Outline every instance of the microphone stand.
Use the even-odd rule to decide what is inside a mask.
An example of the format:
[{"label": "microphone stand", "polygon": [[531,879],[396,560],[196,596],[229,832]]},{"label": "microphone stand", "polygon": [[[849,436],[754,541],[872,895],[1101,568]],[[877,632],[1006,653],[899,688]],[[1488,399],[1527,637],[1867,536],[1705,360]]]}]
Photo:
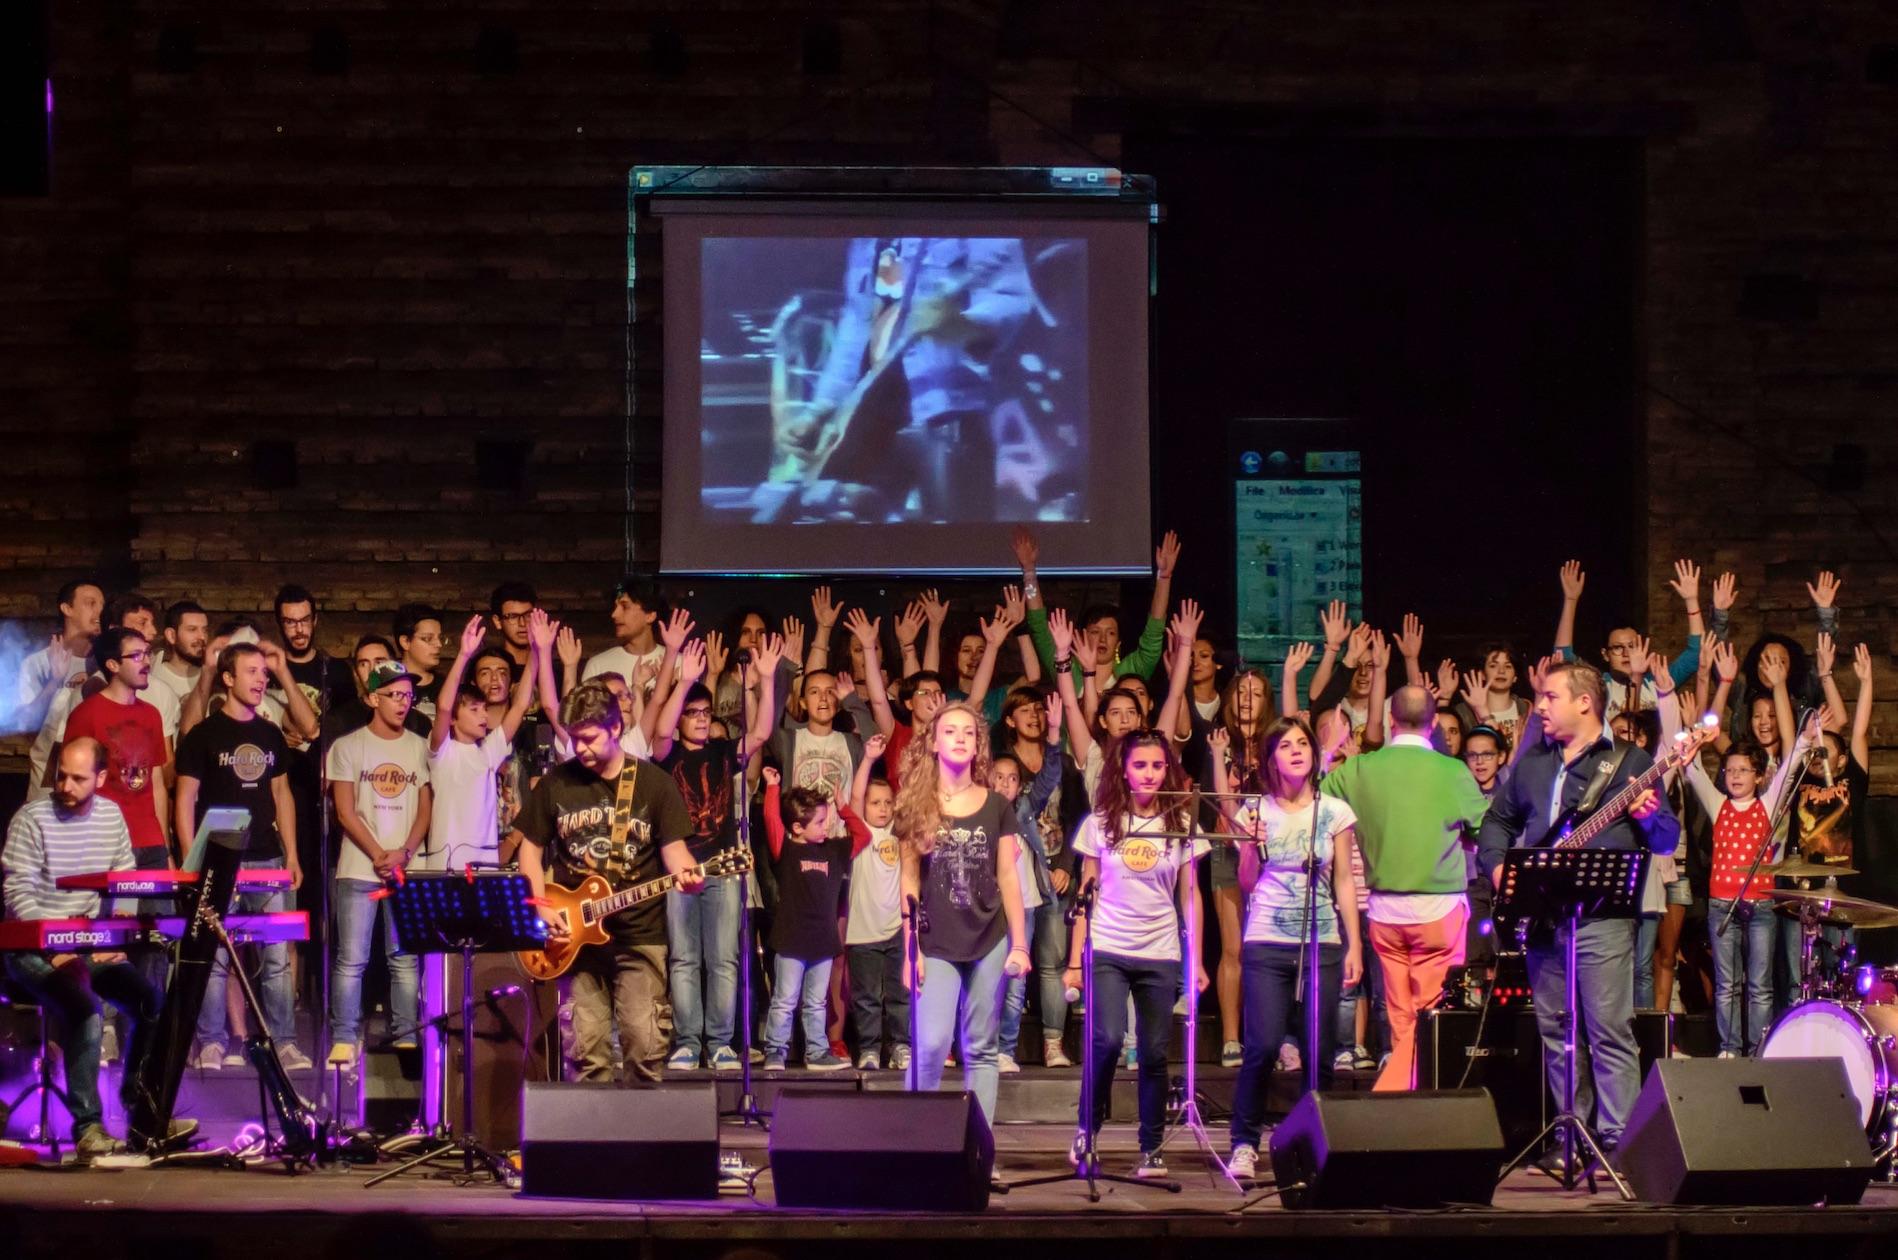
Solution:
[{"label": "microphone stand", "polygon": [[920,949],[920,935],[928,929],[928,919],[915,895],[905,895],[905,916],[911,927],[904,945],[909,966],[910,986],[908,1017],[911,1052],[905,1087],[908,1092],[917,1092],[920,1088],[919,1074],[921,1058],[920,1048],[919,1001],[921,983],[919,979]]},{"label": "microphone stand", "polygon": [[[1090,1203],[1100,1202],[1099,1181],[1181,1193],[1181,1184],[1168,1180],[1145,1180],[1126,1175],[1101,1173],[1095,1130],[1095,1048],[1094,1034],[1097,1006],[1094,981],[1093,907],[1098,889],[1097,883],[1089,880],[1078,891],[1073,905],[1064,917],[1071,926],[1078,918],[1083,924],[1082,950],[1083,1012],[1083,1051],[1080,1095],[1082,1152],[1073,1170],[1007,1182],[1007,1189],[1059,1183],[1078,1179],[1085,1182]],[[912,1051],[912,1064],[918,1060],[918,1054]]]},{"label": "microphone stand", "polygon": [[[740,1094],[734,1110],[722,1114],[736,1117],[743,1126],[755,1124],[762,1129],[769,1128],[760,1108],[754,1088],[751,1053],[753,1036],[752,990],[752,967],[756,946],[750,908],[750,865],[749,861],[737,876],[740,905],[739,976],[737,1023],[740,1030]],[[751,853],[750,805],[746,770],[752,750],[743,748],[743,740],[749,738],[751,697],[744,673],[752,657],[748,650],[740,649],[736,653],[740,682],[741,748],[747,755],[740,758],[734,775],[733,802],[740,841],[747,854]]]},{"label": "microphone stand", "polygon": [[[1191,1133],[1203,1155],[1210,1159],[1209,1180],[1216,1186],[1221,1175],[1229,1176],[1225,1164],[1209,1136],[1201,1113],[1197,1088],[1197,1033],[1201,995],[1191,968],[1199,966],[1200,952],[1199,932],[1194,927],[1194,914],[1182,914],[1184,938],[1182,976],[1186,1005],[1183,1048],[1185,1057],[1184,1098],[1172,1130],[1164,1136],[1157,1150],[1163,1151],[1182,1131]],[[1184,833],[1148,832],[1141,834],[1170,841],[1179,840],[1187,845],[1187,860],[1179,875],[1193,902],[1198,904],[1197,861],[1192,851],[1202,837],[1198,825],[1202,795],[1197,789],[1186,793],[1158,793],[1161,802],[1175,795],[1188,798],[1188,824]]]}]

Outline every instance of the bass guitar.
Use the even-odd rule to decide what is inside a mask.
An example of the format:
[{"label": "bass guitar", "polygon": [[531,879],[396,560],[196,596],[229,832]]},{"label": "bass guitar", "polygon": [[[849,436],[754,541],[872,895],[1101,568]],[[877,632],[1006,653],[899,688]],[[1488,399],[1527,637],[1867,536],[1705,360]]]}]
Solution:
[{"label": "bass guitar", "polygon": [[[551,980],[567,972],[583,946],[608,944],[609,935],[603,923],[613,915],[674,889],[679,879],[671,874],[614,892],[605,877],[596,874],[588,876],[576,889],[548,882],[544,887],[543,900],[567,930],[564,939],[549,939],[541,949],[520,951],[514,956],[523,972],[535,980]],[[738,875],[752,869],[752,856],[748,848],[735,847],[721,850],[691,870],[708,880]]]},{"label": "bass guitar", "polygon": [[1718,734],[1718,725],[1704,722],[1692,729],[1679,732],[1665,751],[1649,768],[1633,778],[1613,796],[1582,816],[1575,810],[1565,812],[1544,838],[1541,846],[1559,849],[1584,848],[1591,840],[1623,817],[1644,792],[1655,787],[1664,776],[1681,768]]}]

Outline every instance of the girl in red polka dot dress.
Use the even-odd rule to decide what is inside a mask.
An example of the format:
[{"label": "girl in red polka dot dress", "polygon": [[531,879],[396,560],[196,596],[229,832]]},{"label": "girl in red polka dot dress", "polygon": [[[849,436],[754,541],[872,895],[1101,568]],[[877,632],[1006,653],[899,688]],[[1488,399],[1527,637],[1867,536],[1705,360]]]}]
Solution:
[{"label": "girl in red polka dot dress", "polygon": [[[1714,818],[1708,916],[1715,975],[1714,1006],[1722,1059],[1756,1054],[1773,1012],[1772,973],[1775,926],[1768,890],[1773,884],[1770,875],[1755,876],[1724,934],[1718,931],[1741,892],[1742,882],[1763,848],[1770,848],[1773,815],[1791,765],[1798,764],[1820,731],[1820,715],[1815,715],[1801,735],[1793,756],[1784,758],[1764,797],[1757,795],[1768,765],[1766,749],[1751,740],[1735,743],[1722,756],[1723,793],[1712,783],[1696,757],[1687,763],[1687,778],[1706,809]],[[1768,850],[1762,865],[1778,861],[1778,853]]]}]

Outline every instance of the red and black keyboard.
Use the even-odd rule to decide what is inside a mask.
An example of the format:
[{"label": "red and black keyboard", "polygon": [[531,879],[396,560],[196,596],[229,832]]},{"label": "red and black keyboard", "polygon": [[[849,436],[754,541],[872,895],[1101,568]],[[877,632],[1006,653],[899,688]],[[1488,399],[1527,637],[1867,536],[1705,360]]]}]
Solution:
[{"label": "red and black keyboard", "polygon": [[[109,897],[160,897],[181,895],[199,880],[199,873],[176,869],[153,869],[82,873],[59,877],[54,881],[57,888],[69,890],[93,891]],[[239,870],[235,888],[239,892],[267,892],[290,889],[291,885],[290,871],[280,868],[255,868]]]},{"label": "red and black keyboard", "polygon": [[[184,936],[186,923],[182,916],[125,916],[0,921],[0,952],[42,952],[67,953],[121,950],[129,946],[172,941]],[[303,910],[251,914],[232,914],[223,918],[227,930],[237,944],[268,943],[309,940],[309,916]]]}]

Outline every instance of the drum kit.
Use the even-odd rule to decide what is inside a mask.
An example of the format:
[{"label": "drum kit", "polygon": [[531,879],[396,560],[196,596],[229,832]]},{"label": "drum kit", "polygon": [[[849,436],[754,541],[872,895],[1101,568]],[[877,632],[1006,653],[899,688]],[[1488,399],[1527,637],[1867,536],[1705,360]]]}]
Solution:
[{"label": "drum kit", "polygon": [[[1835,967],[1820,967],[1818,944],[1823,928],[1870,930],[1898,927],[1898,907],[1838,893],[1834,887],[1767,889],[1780,914],[1799,921],[1802,929],[1798,1000],[1768,1031],[1759,1054],[1767,1058],[1835,1057],[1843,1063],[1869,1140],[1879,1161],[1889,1168],[1898,1152],[1898,966],[1856,966],[1855,951],[1840,949]],[[1858,873],[1847,866],[1815,863],[1796,856],[1762,872],[1778,877],[1811,880]]]}]

